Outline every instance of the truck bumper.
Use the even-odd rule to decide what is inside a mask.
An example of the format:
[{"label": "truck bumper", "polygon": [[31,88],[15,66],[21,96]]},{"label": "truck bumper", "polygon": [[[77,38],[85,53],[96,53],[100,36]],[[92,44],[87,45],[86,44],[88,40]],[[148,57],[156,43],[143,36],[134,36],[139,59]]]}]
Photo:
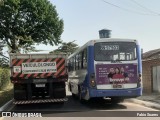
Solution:
[{"label": "truck bumper", "polygon": [[13,104],[30,104],[43,103],[51,103],[60,102],[64,102],[68,101],[68,98],[61,98],[59,99],[46,99],[32,100],[15,100],[14,99]]}]

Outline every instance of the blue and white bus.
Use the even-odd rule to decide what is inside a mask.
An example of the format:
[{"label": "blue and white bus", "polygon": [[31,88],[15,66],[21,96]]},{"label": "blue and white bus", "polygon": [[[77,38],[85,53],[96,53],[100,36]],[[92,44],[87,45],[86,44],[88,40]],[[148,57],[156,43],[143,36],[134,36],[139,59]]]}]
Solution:
[{"label": "blue and white bus", "polygon": [[78,96],[80,100],[88,100],[91,98],[111,98],[111,100],[118,102],[123,99],[126,98],[130,98],[137,97],[142,95],[142,82],[141,77],[142,71],[141,54],[141,50],[137,40],[131,39],[122,39],[106,38],[102,38],[104,39],[92,40],[88,42],[68,57],[69,84],[69,88],[73,96]]}]

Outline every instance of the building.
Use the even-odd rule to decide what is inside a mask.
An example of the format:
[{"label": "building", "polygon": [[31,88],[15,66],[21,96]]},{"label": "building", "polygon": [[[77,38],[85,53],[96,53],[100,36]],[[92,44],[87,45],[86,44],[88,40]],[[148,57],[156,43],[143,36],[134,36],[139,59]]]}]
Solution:
[{"label": "building", "polygon": [[142,65],[143,71],[142,75],[143,81],[143,93],[147,93],[150,94],[148,93],[159,92],[160,94],[160,49],[154,49],[156,50],[152,50],[147,52],[143,54]]}]

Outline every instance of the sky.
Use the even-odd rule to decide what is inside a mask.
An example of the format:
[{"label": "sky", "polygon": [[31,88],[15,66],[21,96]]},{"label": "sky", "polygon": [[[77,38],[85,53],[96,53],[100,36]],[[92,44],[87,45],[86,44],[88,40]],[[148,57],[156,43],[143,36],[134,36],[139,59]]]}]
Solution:
[{"label": "sky", "polygon": [[[87,41],[100,38],[98,31],[105,28],[111,30],[111,38],[125,38],[134,39],[138,40],[140,44],[143,49],[143,52],[147,52],[147,51],[160,48],[160,44],[158,44],[160,39],[160,0],[49,0],[52,4],[56,6],[56,9],[59,15],[59,18],[64,20],[64,31],[61,37],[61,39],[65,42],[76,40],[76,43],[80,46],[84,45]],[[42,50],[48,50],[46,52],[51,51],[59,47],[57,46],[44,45],[40,45],[35,48]]]},{"label": "sky", "polygon": [[[111,30],[111,37],[114,38],[124,38],[137,39],[142,47],[144,52],[155,49],[160,48],[159,42],[160,38],[160,0],[105,0],[105,3],[103,0],[50,0],[51,3],[56,6],[56,9],[58,13],[60,18],[64,20],[64,31],[61,37],[61,39],[65,42],[76,40],[76,43],[80,46],[81,46],[90,40],[99,38],[99,34],[98,31],[105,28]],[[57,47],[55,47],[48,47],[48,49],[53,49]],[[110,4],[106,3],[106,2],[109,2]]]}]

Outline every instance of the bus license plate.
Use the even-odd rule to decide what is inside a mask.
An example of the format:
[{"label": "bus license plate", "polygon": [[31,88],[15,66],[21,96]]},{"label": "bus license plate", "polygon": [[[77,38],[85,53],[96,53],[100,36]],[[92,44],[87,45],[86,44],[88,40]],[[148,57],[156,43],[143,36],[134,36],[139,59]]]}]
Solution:
[{"label": "bus license plate", "polygon": [[113,88],[122,88],[122,85],[120,84],[113,84]]},{"label": "bus license plate", "polygon": [[45,84],[36,84],[36,87],[45,87]]}]

